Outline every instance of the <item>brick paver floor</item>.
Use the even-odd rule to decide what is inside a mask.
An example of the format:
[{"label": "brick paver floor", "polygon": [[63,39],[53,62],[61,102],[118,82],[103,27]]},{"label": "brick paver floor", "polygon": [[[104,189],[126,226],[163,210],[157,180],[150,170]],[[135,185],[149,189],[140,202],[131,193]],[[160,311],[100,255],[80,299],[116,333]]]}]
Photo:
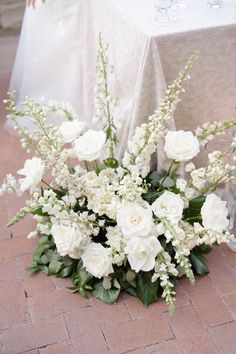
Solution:
[{"label": "brick paver floor", "polygon": [[[17,354],[23,353],[34,354],[104,354],[108,353],[117,354],[125,353],[140,354],[178,354],[182,353],[193,354],[232,354],[236,353],[236,253],[231,252],[225,245],[215,250],[208,256],[210,275],[197,279],[195,288],[191,286],[186,280],[181,280],[177,288],[177,298],[175,315],[171,318],[162,299],[147,309],[142,306],[138,300],[127,295],[123,295],[116,305],[110,306],[91,298],[87,300],[77,294],[73,295],[69,294],[66,287],[70,285],[70,281],[48,277],[42,274],[29,276],[26,268],[31,264],[32,254],[37,242],[33,240],[27,240],[25,236],[32,229],[33,223],[30,219],[23,222],[11,229],[6,228],[6,223],[24,203],[10,194],[0,199],[0,327],[1,331],[0,342],[0,353]],[[0,116],[0,183],[6,173],[15,171],[22,166],[25,156],[20,147],[19,138],[2,129],[5,113],[1,105]],[[5,76],[0,80],[1,90],[1,100],[5,95],[9,76]]]}]

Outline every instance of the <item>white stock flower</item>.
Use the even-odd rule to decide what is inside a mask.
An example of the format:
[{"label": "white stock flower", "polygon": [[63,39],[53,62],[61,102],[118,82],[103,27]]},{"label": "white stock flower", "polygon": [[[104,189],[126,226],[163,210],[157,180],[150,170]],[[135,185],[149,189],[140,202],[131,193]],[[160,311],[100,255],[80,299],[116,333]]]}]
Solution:
[{"label": "white stock flower", "polygon": [[62,137],[64,143],[69,143],[78,138],[82,132],[86,124],[85,122],[79,122],[78,120],[75,120],[71,121],[67,121],[63,122],[59,128],[59,131]]},{"label": "white stock flower", "polygon": [[103,247],[101,244],[93,243],[91,243],[86,247],[84,252],[81,257],[84,266],[89,273],[95,277],[100,279],[101,278],[105,276],[107,276],[113,272],[111,253],[111,249]]},{"label": "white stock flower", "polygon": [[202,221],[203,226],[208,230],[221,232],[227,229],[227,228],[229,224],[229,220],[227,219],[228,211],[227,207],[226,206],[226,202],[221,200],[216,194],[210,194],[208,195],[207,195],[206,199],[201,209]]},{"label": "white stock flower", "polygon": [[75,259],[79,258],[80,254],[80,248],[82,239],[82,235],[79,229],[76,224],[72,225],[54,224],[51,229],[51,233],[54,239],[58,252],[61,256],[65,256],[68,255],[72,258],[76,258]]},{"label": "white stock flower", "polygon": [[176,186],[180,191],[184,192],[187,186],[187,181],[181,178],[178,178],[176,181]]},{"label": "white stock flower", "polygon": [[20,184],[20,189],[23,193],[24,192],[29,189],[30,189],[31,194],[41,180],[44,172],[44,165],[41,159],[36,157],[31,158],[33,159],[29,159],[25,161],[24,168],[20,170],[17,171],[18,174],[23,175],[26,177],[19,180]]},{"label": "white stock flower", "polygon": [[173,159],[178,162],[183,161],[188,161],[190,160],[199,153],[200,149],[198,139],[194,136],[192,132],[180,130],[178,131],[168,131],[165,138],[165,144],[164,149],[166,153],[168,158]]},{"label": "white stock flower", "polygon": [[125,249],[126,254],[132,270],[136,272],[143,271],[148,271],[152,270],[155,266],[155,259],[158,253],[162,252],[162,247],[160,243],[156,237],[151,237],[145,238],[133,237],[128,243]]},{"label": "white stock flower", "polygon": [[170,222],[177,223],[182,217],[182,215],[184,207],[184,202],[180,196],[169,191],[165,191],[152,205],[152,209],[155,215],[159,218],[167,218]]},{"label": "white stock flower", "polygon": [[75,140],[75,152],[79,160],[90,161],[92,161],[98,159],[100,155],[101,151],[105,144],[106,140],[106,134],[102,131],[88,130],[87,132],[82,135],[82,136]]},{"label": "white stock flower", "polygon": [[146,207],[142,207],[142,206],[134,202],[129,202],[122,204],[118,210],[117,215],[117,224],[121,229],[123,234],[126,239],[130,239],[132,237],[139,236],[143,237],[148,235],[151,231],[153,226],[152,210],[148,203],[145,204]]}]

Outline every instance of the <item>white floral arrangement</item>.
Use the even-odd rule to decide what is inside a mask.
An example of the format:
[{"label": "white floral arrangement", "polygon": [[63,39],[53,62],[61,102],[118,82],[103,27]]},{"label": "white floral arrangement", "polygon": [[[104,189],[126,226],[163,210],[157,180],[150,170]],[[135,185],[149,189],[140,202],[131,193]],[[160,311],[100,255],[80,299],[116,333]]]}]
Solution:
[{"label": "white floral arrangement", "polygon": [[[194,284],[194,274],[205,275],[208,271],[204,256],[211,248],[224,242],[229,242],[233,237],[228,230],[229,223],[226,202],[221,200],[215,192],[218,186],[235,178],[236,164],[235,160],[230,164],[225,164],[225,156],[236,148],[236,137],[229,144],[227,151],[216,151],[208,155],[208,163],[199,169],[191,161],[200,151],[200,147],[205,145],[216,136],[236,124],[236,120],[226,120],[222,122],[206,123],[195,130],[195,134],[188,131],[168,131],[172,114],[180,98],[183,82],[189,78],[189,72],[198,54],[193,54],[168,90],[158,109],[149,117],[147,122],[138,127],[124,154],[122,162],[116,160],[117,132],[114,116],[117,99],[112,96],[108,78],[112,71],[107,55],[108,47],[100,35],[97,59],[97,79],[94,121],[102,123],[103,129],[99,131],[90,129],[85,132],[85,123],[78,120],[75,111],[66,103],[50,102],[45,105],[26,99],[21,110],[16,107],[14,94],[10,92],[7,101],[9,118],[21,136],[22,147],[36,154],[33,158],[26,160],[24,167],[17,173],[24,177],[17,179],[12,174],[7,175],[0,189],[0,195],[14,191],[19,195],[29,194],[26,204],[8,224],[12,226],[30,213],[37,221],[37,229],[29,233],[28,238],[38,236],[39,245],[33,256],[33,263],[29,270],[33,273],[40,270],[49,275],[72,278],[71,292],[79,292],[86,297],[90,294],[110,304],[115,303],[123,289],[140,300],[147,306],[162,296],[169,307],[170,314],[174,312],[175,288],[178,278],[185,276]],[[155,153],[160,140],[164,140],[164,150],[169,162],[169,169],[160,173],[151,170],[151,157]],[[64,121],[59,128],[47,123],[47,117],[53,114],[62,116]],[[34,132],[30,132],[17,121],[31,118],[35,128]],[[178,167],[184,161],[186,178],[178,175]],[[98,158],[105,153],[106,157],[101,163]]]}]

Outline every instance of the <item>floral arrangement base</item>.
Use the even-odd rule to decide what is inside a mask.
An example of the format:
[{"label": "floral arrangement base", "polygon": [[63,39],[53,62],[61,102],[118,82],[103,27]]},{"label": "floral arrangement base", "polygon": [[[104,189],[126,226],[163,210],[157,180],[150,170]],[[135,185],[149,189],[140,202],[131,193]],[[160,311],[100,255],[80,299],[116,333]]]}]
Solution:
[{"label": "floral arrangement base", "polygon": [[[66,102],[49,102],[43,105],[27,98],[20,110],[15,104],[14,93],[9,93],[7,104],[8,116],[21,136],[22,147],[35,152],[35,157],[26,160],[24,167],[17,172],[23,177],[17,178],[11,174],[7,175],[0,189],[0,195],[14,191],[19,195],[28,194],[27,203],[8,224],[13,225],[30,213],[37,221],[37,227],[27,237],[38,237],[39,245],[34,254],[30,272],[42,271],[48,275],[72,278],[71,292],[77,292],[86,297],[91,294],[109,304],[116,303],[122,289],[140,299],[146,307],[162,296],[169,307],[170,314],[174,312],[175,284],[184,275],[194,284],[194,274],[204,275],[209,271],[203,256],[214,247],[233,238],[228,229],[229,223],[226,202],[220,199],[216,192],[218,186],[235,179],[236,160],[225,163],[225,158],[236,149],[236,138],[230,141],[226,150],[209,153],[207,163],[199,168],[191,161],[210,140],[236,125],[236,120],[226,120],[221,122],[207,123],[192,132],[167,130],[183,89],[182,87],[197,56],[193,54],[168,90],[158,109],[141,126],[136,128],[133,138],[127,143],[127,148],[121,161],[116,160],[116,147],[118,142],[117,123],[115,116],[118,100],[112,96],[108,77],[114,71],[108,60],[108,46],[100,35],[97,57],[97,78],[94,121],[101,123],[102,130],[85,130],[85,122],[79,121],[75,112]],[[151,160],[160,141],[163,141],[167,169],[159,172],[151,170]],[[64,118],[64,122],[58,127],[51,125],[47,119],[53,114]],[[31,119],[36,129],[30,133],[24,125],[24,119]],[[177,173],[181,163],[187,163],[185,167],[186,178]]]}]

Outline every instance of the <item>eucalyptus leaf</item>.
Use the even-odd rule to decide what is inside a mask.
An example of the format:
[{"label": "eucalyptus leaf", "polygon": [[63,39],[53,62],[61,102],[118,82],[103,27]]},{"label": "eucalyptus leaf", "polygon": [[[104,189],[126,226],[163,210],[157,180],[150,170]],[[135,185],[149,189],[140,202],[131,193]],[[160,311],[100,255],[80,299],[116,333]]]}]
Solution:
[{"label": "eucalyptus leaf", "polygon": [[161,178],[160,174],[156,171],[153,172],[152,172],[148,175],[147,179],[155,189],[156,188],[159,186],[159,182]]},{"label": "eucalyptus leaf", "polygon": [[166,177],[161,178],[160,183],[162,187],[168,188],[172,188],[175,184],[174,178],[173,180],[172,178],[168,176]]},{"label": "eucalyptus leaf", "polygon": [[115,288],[107,289],[107,290],[103,288],[102,283],[102,281],[98,281],[98,282],[94,284],[92,292],[92,294],[94,297],[99,299],[108,304],[112,304],[116,303],[120,293],[120,289]]}]

